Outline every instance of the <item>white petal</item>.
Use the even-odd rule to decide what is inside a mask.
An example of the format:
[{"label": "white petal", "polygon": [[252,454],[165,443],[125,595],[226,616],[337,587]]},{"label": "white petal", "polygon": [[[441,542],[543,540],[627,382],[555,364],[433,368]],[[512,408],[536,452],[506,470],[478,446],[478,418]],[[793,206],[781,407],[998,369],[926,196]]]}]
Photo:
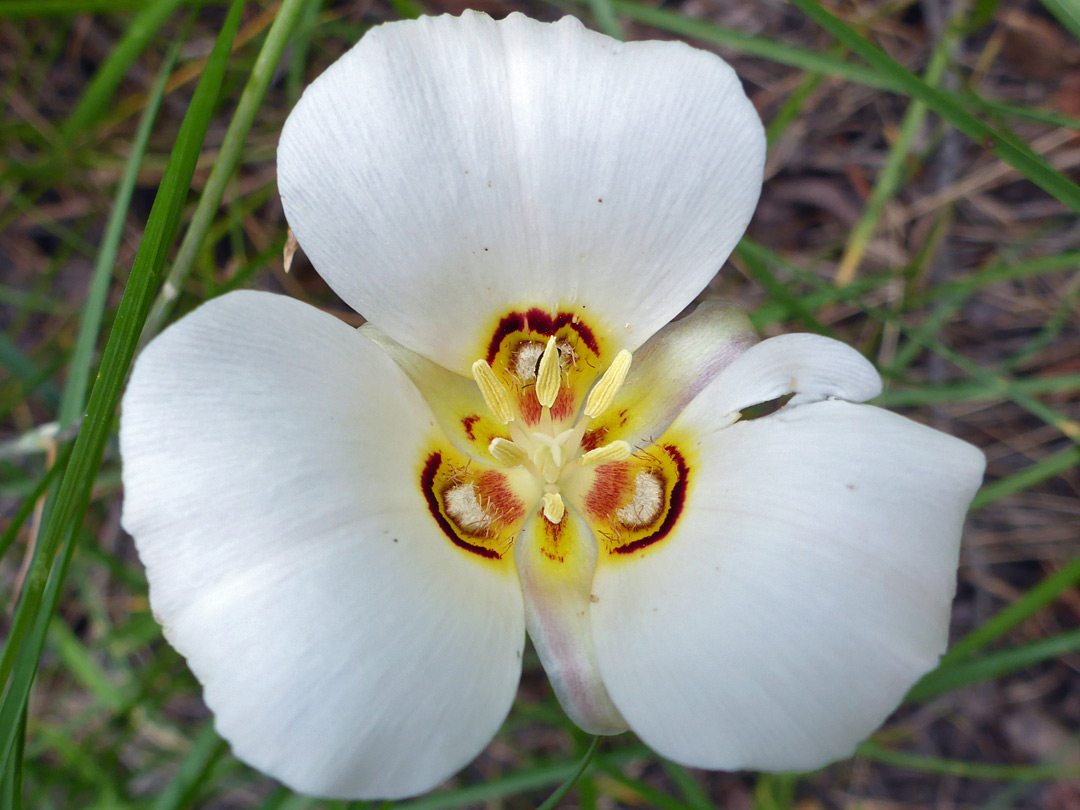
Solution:
[{"label": "white petal", "polygon": [[790,393],[796,394],[790,406],[830,398],[859,402],[871,399],[881,392],[881,379],[871,363],[854,349],[839,341],[818,335],[799,333],[779,336],[761,342],[745,351],[719,374],[699,397],[709,413],[715,415],[713,422],[724,421],[719,418],[757,404],[764,403]]},{"label": "white petal", "polygon": [[630,372],[612,404],[592,429],[605,428],[604,442],[617,438],[634,443],[640,439],[649,441],[659,436],[683,409],[724,369],[759,340],[750,321],[740,307],[715,301],[705,301],[687,316],[664,327],[634,354]]},{"label": "white petal", "polygon": [[514,13],[500,22],[473,11],[456,18],[447,16],[379,25],[310,86],[286,123],[278,150],[279,184],[288,222],[317,269],[341,296],[385,332],[408,347],[464,375],[508,307],[562,308],[590,318],[619,347],[635,348],[688,304],[720,267],[742,234],[756,204],[763,172],[764,138],[759,118],[730,67],[714,55],[674,42],[619,42],[586,29],[572,17],[547,25]]},{"label": "white petal", "polygon": [[494,438],[510,438],[506,428],[496,420],[484,401],[476,381],[451,371],[406,348],[369,324],[364,324],[359,331],[375,343],[394,360],[415,386],[432,411],[444,433],[459,450],[490,465],[494,460],[488,450]]},{"label": "white petal", "polygon": [[201,682],[220,731],[241,758],[303,792],[342,797],[399,797],[427,790],[468,762],[494,736],[515,695],[523,638],[523,607],[512,564],[497,567],[449,544],[428,513],[418,482],[423,442],[433,434],[435,419],[402,373],[373,343],[331,316],[288,298],[245,291],[212,301],[165,332],[139,358],[123,403],[121,435],[125,490],[124,521],[147,567],[154,612]]},{"label": "white petal", "polygon": [[593,629],[600,670],[614,702],[637,734],[660,753],[691,767],[796,770],[815,768],[847,754],[888,716],[917,678],[934,666],[946,643],[962,522],[983,470],[983,455],[970,445],[875,407],[828,401],[781,410],[774,415],[709,433],[707,408],[697,403],[672,428],[705,437],[694,450],[684,514],[668,537],[621,564],[599,565],[594,585]]},{"label": "white petal", "polygon": [[597,560],[597,545],[587,525],[575,512],[567,510],[559,524],[551,524],[539,513],[532,516],[515,542],[514,558],[525,599],[525,613],[528,632],[554,691],[567,715],[582,729],[593,734],[616,734],[626,730],[626,723],[612,703],[599,672],[594,651],[589,613],[591,604],[590,591]]}]

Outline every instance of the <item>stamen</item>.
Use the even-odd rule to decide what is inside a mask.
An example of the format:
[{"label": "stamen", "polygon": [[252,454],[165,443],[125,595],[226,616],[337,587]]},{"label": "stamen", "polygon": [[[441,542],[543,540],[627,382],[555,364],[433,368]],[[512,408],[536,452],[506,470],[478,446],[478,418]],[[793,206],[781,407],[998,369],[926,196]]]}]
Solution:
[{"label": "stamen", "polygon": [[591,418],[598,416],[610,406],[625,379],[631,364],[631,353],[625,349],[617,354],[612,363],[594,387],[588,396],[584,410],[584,414]]},{"label": "stamen", "polygon": [[560,523],[565,514],[565,507],[561,495],[557,492],[547,492],[543,497],[543,514],[551,523],[556,524]]},{"label": "stamen", "polygon": [[526,450],[519,445],[509,440],[499,437],[495,437],[491,442],[488,449],[490,454],[499,462],[507,466],[518,466],[525,462],[528,458],[528,454]]},{"label": "stamen", "polygon": [[500,381],[490,366],[483,360],[477,360],[472,366],[472,373],[486,404],[489,409],[501,423],[506,424],[514,420],[514,415],[507,390]]},{"label": "stamen", "polygon": [[626,441],[616,440],[606,445],[589,451],[580,458],[583,465],[602,464],[626,460],[631,454],[631,447]]},{"label": "stamen", "polygon": [[550,407],[555,401],[559,393],[561,381],[561,366],[555,336],[551,336],[540,360],[535,387],[537,399],[543,407]]}]

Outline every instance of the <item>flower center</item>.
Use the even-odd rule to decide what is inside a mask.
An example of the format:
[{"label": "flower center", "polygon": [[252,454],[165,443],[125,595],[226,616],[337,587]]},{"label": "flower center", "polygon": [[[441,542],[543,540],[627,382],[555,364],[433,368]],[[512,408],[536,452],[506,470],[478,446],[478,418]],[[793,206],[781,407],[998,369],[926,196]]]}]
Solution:
[{"label": "flower center", "polygon": [[515,407],[514,399],[487,361],[480,359],[473,364],[472,373],[487,406],[498,421],[507,426],[510,438],[494,437],[488,448],[493,458],[504,466],[522,466],[529,470],[543,486],[543,516],[554,525],[560,523],[565,513],[561,488],[585,467],[622,461],[630,457],[632,450],[627,442],[619,440],[585,450],[583,440],[590,423],[608,409],[625,380],[631,361],[631,353],[621,350],[590,392],[581,415],[571,427],[562,429],[562,421],[556,422],[551,411],[564,389],[563,378],[570,363],[564,361],[571,350],[552,335],[542,349],[537,342],[525,343],[513,356],[512,367],[517,378],[531,382],[533,395],[539,408],[538,419],[531,408]]},{"label": "flower center", "polygon": [[693,465],[692,438],[668,426],[655,435],[642,429],[672,398],[662,387],[669,380],[654,354],[642,353],[630,375],[631,352],[615,350],[593,323],[573,311],[534,308],[510,311],[493,324],[492,335],[471,367],[472,381],[446,370],[414,363],[404,366],[425,393],[442,430],[424,447],[417,480],[432,518],[453,545],[501,565],[512,561],[507,552],[528,546],[554,560],[568,559],[569,549],[581,543],[612,561],[645,552],[670,534],[682,512]]}]

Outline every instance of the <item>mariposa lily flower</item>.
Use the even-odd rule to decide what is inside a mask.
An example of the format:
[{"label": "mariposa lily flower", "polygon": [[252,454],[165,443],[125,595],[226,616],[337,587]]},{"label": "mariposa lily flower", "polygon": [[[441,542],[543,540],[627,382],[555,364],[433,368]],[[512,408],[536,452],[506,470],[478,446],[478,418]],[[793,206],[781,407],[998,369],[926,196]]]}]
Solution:
[{"label": "mariposa lily flower", "polygon": [[[568,18],[554,24],[468,13],[378,26],[310,87],[288,120],[279,147],[280,190],[288,221],[317,270],[370,323],[358,331],[306,304],[268,293],[236,292],[214,299],[164,332],[139,358],[123,404],[124,522],[146,564],[154,613],[202,683],[219,729],[241,758],[301,791],[340,797],[399,797],[427,790],[468,763],[494,736],[515,698],[526,629],[565,712],[583,729],[600,735],[631,729],[663,756],[702,768],[807,769],[845,755],[880,723],[944,649],[963,517],[982,474],[983,456],[970,445],[863,402],[880,392],[880,377],[857,351],[821,336],[789,335],[758,342],[743,313],[711,302],[669,325],[713,277],[745,229],[759,194],[765,146],[761,124],[732,69],[716,56],[674,42],[614,42]],[[749,419],[749,407],[790,397],[775,413]]]}]

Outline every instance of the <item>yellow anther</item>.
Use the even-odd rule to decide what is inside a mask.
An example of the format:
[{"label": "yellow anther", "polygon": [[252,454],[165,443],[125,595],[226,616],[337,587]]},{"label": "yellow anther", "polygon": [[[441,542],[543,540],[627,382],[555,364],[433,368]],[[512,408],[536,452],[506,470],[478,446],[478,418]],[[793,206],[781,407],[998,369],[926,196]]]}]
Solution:
[{"label": "yellow anther", "polygon": [[565,514],[565,506],[559,492],[549,492],[544,494],[543,499],[543,514],[551,523],[556,524],[560,523]]},{"label": "yellow anther", "polygon": [[508,392],[489,365],[484,360],[477,360],[472,366],[472,373],[486,404],[489,409],[501,423],[506,424],[514,420],[514,414],[512,409]]},{"label": "yellow anther", "polygon": [[536,397],[542,406],[549,407],[556,401],[561,385],[561,367],[555,335],[549,339],[539,363],[535,386]]},{"label": "yellow anther", "polygon": [[593,418],[599,415],[610,406],[625,379],[631,364],[631,352],[623,350],[617,354],[612,363],[590,392],[584,410],[586,416]]},{"label": "yellow anther", "polygon": [[584,465],[603,464],[625,460],[632,454],[631,447],[626,441],[616,440],[606,445],[589,451],[581,457],[581,461]]},{"label": "yellow anther", "polygon": [[491,442],[489,446],[489,452],[496,461],[507,466],[517,466],[523,463],[528,459],[528,455],[527,451],[517,444],[509,440],[499,437],[495,437]]}]

